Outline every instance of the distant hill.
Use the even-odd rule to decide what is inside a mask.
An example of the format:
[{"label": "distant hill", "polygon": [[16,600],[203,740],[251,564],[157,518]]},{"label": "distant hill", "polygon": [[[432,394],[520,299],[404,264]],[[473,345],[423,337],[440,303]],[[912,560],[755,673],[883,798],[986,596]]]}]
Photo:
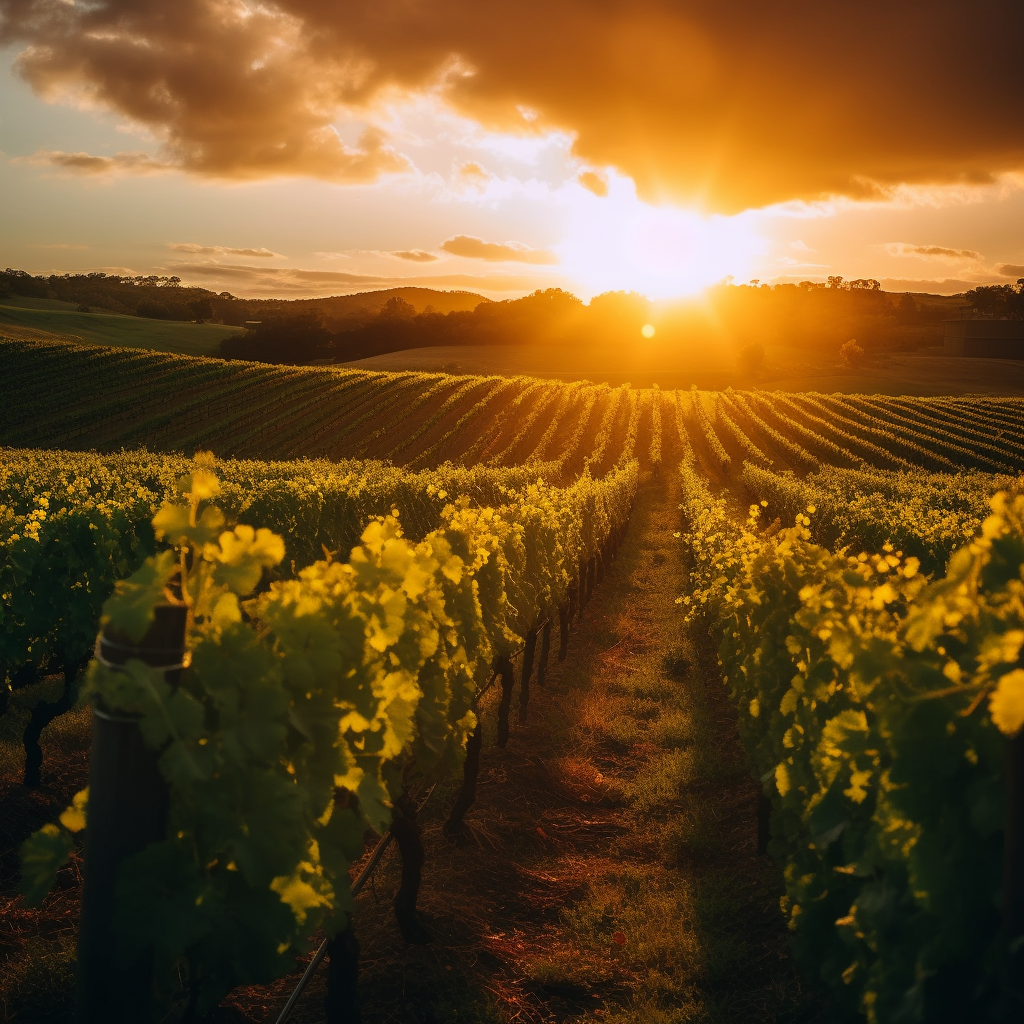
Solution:
[{"label": "distant hill", "polygon": [[488,303],[492,300],[471,291],[440,291],[423,287],[397,287],[348,295],[313,299],[287,300],[260,300],[263,305],[279,308],[285,306],[299,311],[304,308],[321,310],[326,318],[347,319],[362,312],[372,315],[377,315],[391,298],[398,298],[414,307],[416,314],[432,311],[443,314],[458,311],[471,311],[482,303]]},{"label": "distant hill", "polygon": [[57,338],[103,345],[142,347],[164,352],[192,355],[216,355],[223,339],[239,334],[239,328],[215,324],[168,321],[104,312],[79,312],[75,304],[49,299],[9,297],[0,298],[0,337],[22,340],[44,340]]}]

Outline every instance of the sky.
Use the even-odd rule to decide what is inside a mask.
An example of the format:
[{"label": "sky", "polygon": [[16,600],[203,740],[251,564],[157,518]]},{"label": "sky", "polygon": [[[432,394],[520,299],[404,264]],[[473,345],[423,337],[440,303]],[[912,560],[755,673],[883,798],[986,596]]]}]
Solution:
[{"label": "sky", "polygon": [[1024,277],[1024,82],[1015,45],[1024,35],[1024,6],[1015,0],[978,0],[965,18],[963,3],[867,0],[856,8],[790,0],[775,5],[707,0],[517,0],[431,0],[278,0],[179,0],[172,8],[160,0],[0,0],[0,264],[37,273],[93,271],[165,275],[242,296],[341,294],[408,283],[507,298],[555,285],[587,298],[606,290],[634,289],[656,299],[690,295],[715,282],[876,278],[888,289],[950,293]]}]

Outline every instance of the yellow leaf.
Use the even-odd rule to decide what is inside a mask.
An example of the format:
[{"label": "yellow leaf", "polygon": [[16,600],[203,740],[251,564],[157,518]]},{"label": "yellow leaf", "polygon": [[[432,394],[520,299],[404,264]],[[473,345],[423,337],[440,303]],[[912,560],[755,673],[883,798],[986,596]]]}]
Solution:
[{"label": "yellow leaf", "polygon": [[1017,668],[1001,677],[995,690],[991,695],[989,701],[989,709],[994,724],[1007,736],[1015,736],[1024,724],[1024,669]]},{"label": "yellow leaf", "polygon": [[213,623],[218,627],[223,628],[231,624],[241,622],[241,615],[238,600],[235,594],[229,592],[221,595],[214,608],[212,614]]},{"label": "yellow leaf", "polygon": [[187,532],[190,525],[188,507],[164,503],[153,517],[152,524],[157,538],[176,545]]},{"label": "yellow leaf", "polygon": [[845,795],[856,803],[862,803],[867,795],[866,787],[873,773],[869,770],[865,771],[855,770],[851,774],[851,784],[849,788],[843,791]]},{"label": "yellow leaf", "polygon": [[59,819],[62,825],[71,832],[78,832],[86,827],[86,813],[88,801],[89,789],[87,788],[75,794],[72,804],[61,814]]},{"label": "yellow leaf", "polygon": [[331,900],[325,895],[318,892],[314,887],[304,880],[297,874],[290,876],[279,876],[271,882],[270,888],[279,894],[283,902],[289,905],[299,924],[304,923],[308,911],[318,906],[331,906]]},{"label": "yellow leaf", "polygon": [[212,497],[220,492],[220,484],[215,474],[207,470],[197,469],[192,473],[190,495],[195,500],[204,500]]}]

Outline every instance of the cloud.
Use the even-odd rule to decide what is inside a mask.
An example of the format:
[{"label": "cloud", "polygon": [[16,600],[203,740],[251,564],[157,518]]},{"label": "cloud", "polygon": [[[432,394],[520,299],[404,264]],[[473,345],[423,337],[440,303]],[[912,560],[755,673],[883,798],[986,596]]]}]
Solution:
[{"label": "cloud", "polygon": [[391,251],[389,255],[405,260],[416,262],[432,262],[439,259],[438,255],[422,250]]},{"label": "cloud", "polygon": [[478,162],[470,161],[460,166],[457,172],[457,178],[461,184],[477,188],[485,188],[492,176]]},{"label": "cloud", "polygon": [[390,251],[353,249],[345,251],[319,251],[312,254],[318,257],[328,259],[349,259],[363,257],[392,257],[410,261],[423,263],[436,261],[440,258],[431,252],[419,249]]},{"label": "cloud", "polygon": [[1024,265],[1014,264],[1001,264],[996,269],[998,274],[1008,277],[1017,278],[1024,277]]},{"label": "cloud", "polygon": [[[298,174],[342,182],[367,182],[409,167],[375,128],[402,99],[430,93],[491,129],[530,135],[556,130],[573,133],[577,158],[596,167],[615,167],[636,181],[642,199],[684,201],[723,212],[824,195],[883,198],[900,184],[986,183],[1024,164],[1024,135],[1018,130],[1024,92],[1018,41],[1024,37],[1024,6],[1015,0],[976,0],[965,18],[963,0],[863,0],[854,17],[844,4],[683,3],[659,0],[594,5],[590,0],[529,0],[503,5],[457,0],[412,5],[404,0],[279,0],[272,4],[245,4],[232,0],[188,0],[168,16],[165,3],[104,0],[75,4],[46,0],[3,0],[0,44],[21,47],[17,70],[40,96],[113,111],[148,129],[161,143],[161,162],[198,174],[239,180]],[[333,126],[342,122],[372,125],[356,147],[346,146]]]},{"label": "cloud", "polygon": [[952,248],[934,245],[914,245],[906,243],[891,243],[885,247],[891,256],[911,256],[949,260],[984,260],[983,254],[972,250]]},{"label": "cloud", "polygon": [[580,173],[577,180],[580,185],[599,197],[604,197],[608,195],[609,189],[607,178],[599,173],[591,170],[587,170]]},{"label": "cloud", "polygon": [[440,246],[442,250],[456,256],[493,262],[518,262],[536,265],[552,265],[558,262],[557,256],[550,251],[530,248],[517,242],[499,243],[488,242],[472,236],[460,235],[447,240]]},{"label": "cloud", "polygon": [[253,258],[285,258],[281,255],[265,248],[236,248],[221,246],[206,246],[195,243],[168,243],[168,249],[195,255],[204,255],[211,256],[226,255]]},{"label": "cloud", "polygon": [[487,295],[506,296],[510,293],[524,294],[549,283],[534,276],[501,273],[482,275],[455,274],[411,277],[349,273],[291,268],[272,268],[239,264],[224,264],[216,262],[196,263],[180,261],[156,269],[162,272],[176,274],[185,283],[226,290],[250,297],[320,297],[336,294],[345,294],[383,288],[410,286],[470,290]]},{"label": "cloud", "polygon": [[103,176],[121,174],[148,174],[165,172],[171,168],[168,164],[145,153],[137,152],[121,152],[111,157],[94,155],[84,152],[65,152],[57,150],[40,150],[30,156],[13,158],[12,162],[36,166],[50,166],[67,173],[88,176]]}]

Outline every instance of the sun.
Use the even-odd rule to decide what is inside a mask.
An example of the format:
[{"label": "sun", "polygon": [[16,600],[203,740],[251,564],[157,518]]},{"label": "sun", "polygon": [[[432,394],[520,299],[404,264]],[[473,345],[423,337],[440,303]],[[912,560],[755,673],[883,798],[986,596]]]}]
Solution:
[{"label": "sun", "polygon": [[609,290],[636,290],[655,300],[693,295],[727,277],[747,279],[767,243],[755,230],[748,216],[706,216],[691,210],[646,204],[638,199],[631,181],[621,178],[613,182],[606,197],[596,197],[582,188],[574,199],[570,229],[567,238],[558,248],[564,272],[579,282],[583,290],[595,294]]}]

